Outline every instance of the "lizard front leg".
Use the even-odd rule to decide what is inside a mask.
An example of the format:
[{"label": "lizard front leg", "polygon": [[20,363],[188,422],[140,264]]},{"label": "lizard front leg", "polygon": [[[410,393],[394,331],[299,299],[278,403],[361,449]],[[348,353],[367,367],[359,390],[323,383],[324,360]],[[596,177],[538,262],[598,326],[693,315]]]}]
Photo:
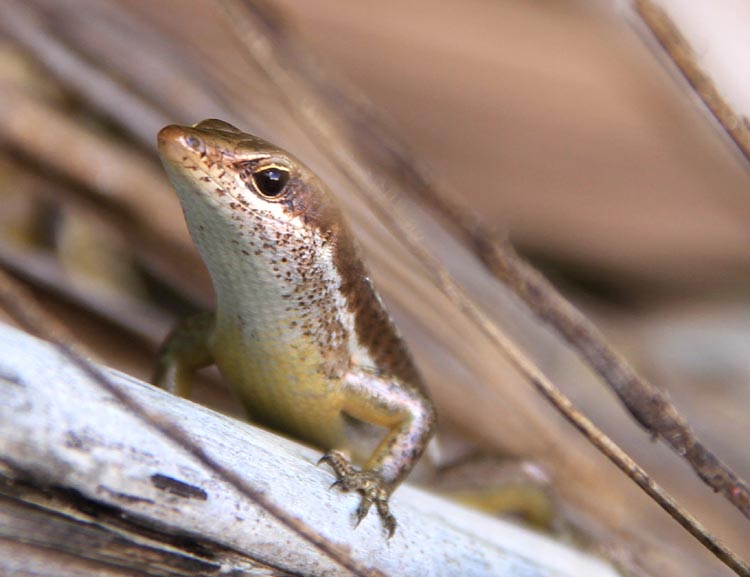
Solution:
[{"label": "lizard front leg", "polygon": [[333,450],[320,459],[332,467],[337,477],[336,485],[347,491],[356,490],[363,496],[356,514],[358,523],[366,516],[370,508],[374,504],[390,537],[395,533],[396,521],[389,509],[388,500],[391,494],[419,460],[435,430],[436,414],[429,400],[417,387],[364,370],[349,372],[343,379],[344,397],[343,411],[352,417],[368,423],[388,428],[388,432],[361,471],[353,467],[342,453]]},{"label": "lizard front leg", "polygon": [[208,345],[209,338],[214,326],[214,312],[203,312],[188,318],[180,322],[167,337],[157,353],[157,360],[155,369],[152,379],[153,384],[181,397],[189,398],[194,372],[198,369],[212,364],[214,360]]}]

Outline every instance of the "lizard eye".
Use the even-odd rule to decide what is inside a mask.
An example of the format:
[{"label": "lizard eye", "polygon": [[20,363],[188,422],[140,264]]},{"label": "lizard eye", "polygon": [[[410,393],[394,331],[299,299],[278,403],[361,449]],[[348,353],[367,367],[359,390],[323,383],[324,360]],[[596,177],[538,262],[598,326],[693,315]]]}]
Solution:
[{"label": "lizard eye", "polygon": [[260,193],[267,198],[275,198],[282,194],[290,177],[289,172],[283,169],[275,167],[270,167],[256,172],[252,175],[255,185]]}]

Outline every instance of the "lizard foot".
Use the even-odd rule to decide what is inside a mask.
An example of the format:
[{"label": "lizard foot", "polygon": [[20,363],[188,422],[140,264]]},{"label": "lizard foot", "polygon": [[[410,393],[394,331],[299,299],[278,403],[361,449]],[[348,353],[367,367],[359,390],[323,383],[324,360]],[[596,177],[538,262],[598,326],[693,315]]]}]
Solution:
[{"label": "lizard foot", "polygon": [[337,479],[330,487],[336,486],[347,492],[356,490],[363,496],[356,512],[356,527],[363,520],[374,503],[390,539],[393,535],[397,525],[395,517],[390,512],[388,501],[389,494],[382,479],[370,471],[361,471],[352,466],[346,456],[338,451],[330,451],[319,460],[318,464],[325,462],[331,466]]}]

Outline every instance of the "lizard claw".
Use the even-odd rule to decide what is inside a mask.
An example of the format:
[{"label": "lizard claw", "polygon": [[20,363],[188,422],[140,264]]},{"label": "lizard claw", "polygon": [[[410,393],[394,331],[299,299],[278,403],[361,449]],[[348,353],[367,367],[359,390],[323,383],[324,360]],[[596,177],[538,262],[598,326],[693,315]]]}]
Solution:
[{"label": "lizard claw", "polygon": [[361,495],[361,500],[355,514],[356,521],[355,526],[356,528],[367,515],[373,503],[376,508],[390,539],[395,532],[397,523],[389,508],[388,501],[389,494],[383,480],[376,474],[370,471],[361,471],[353,467],[343,453],[336,451],[331,451],[320,459],[319,464],[325,462],[329,464],[338,478],[330,487],[339,487],[346,492],[357,490]]},{"label": "lizard claw", "polygon": [[356,520],[355,527],[358,527],[361,522],[367,515],[370,509],[372,504],[372,500],[369,495],[363,494],[362,498],[358,507],[355,514]]},{"label": "lizard claw", "polygon": [[318,461],[315,466],[319,466],[323,463],[326,462],[330,462],[332,458],[331,453],[333,453],[334,452],[328,453],[327,453],[322,456]]},{"label": "lizard claw", "polygon": [[378,500],[376,503],[376,508],[384,526],[388,534],[387,539],[391,539],[395,532],[397,525],[396,519],[395,518],[390,511],[387,500],[382,502]]}]

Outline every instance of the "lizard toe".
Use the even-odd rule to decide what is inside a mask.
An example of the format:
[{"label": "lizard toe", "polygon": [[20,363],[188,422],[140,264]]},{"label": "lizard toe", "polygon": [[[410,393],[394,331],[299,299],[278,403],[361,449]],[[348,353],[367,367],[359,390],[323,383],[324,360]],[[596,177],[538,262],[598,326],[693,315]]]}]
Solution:
[{"label": "lizard toe", "polygon": [[396,528],[396,518],[391,514],[388,502],[389,494],[385,482],[375,473],[371,471],[361,471],[355,468],[342,453],[335,451],[330,451],[319,461],[329,464],[338,478],[330,487],[338,486],[345,492],[358,491],[362,497],[355,513],[356,527],[365,518],[374,504],[388,534],[388,538],[392,537]]}]

